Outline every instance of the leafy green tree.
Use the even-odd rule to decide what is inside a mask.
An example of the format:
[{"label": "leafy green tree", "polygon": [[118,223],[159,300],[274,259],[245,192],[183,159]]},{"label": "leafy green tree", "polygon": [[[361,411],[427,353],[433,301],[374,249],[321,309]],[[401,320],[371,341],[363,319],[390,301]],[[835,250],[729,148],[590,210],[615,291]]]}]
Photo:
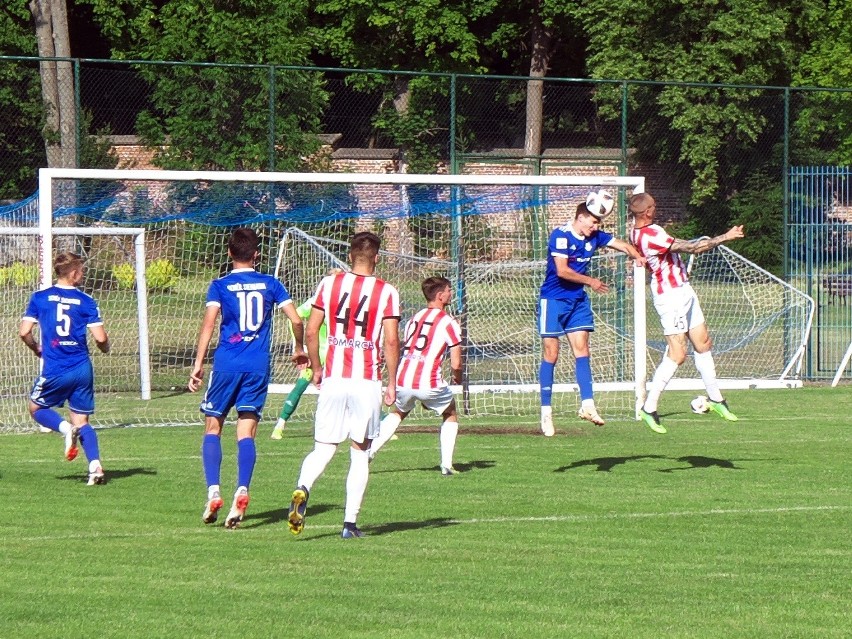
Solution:
[{"label": "leafy green tree", "polygon": [[852,40],[852,4],[843,0],[829,0],[825,2],[809,2],[803,27],[812,38],[806,49],[797,59],[792,80],[794,86],[809,87],[829,87],[846,90],[834,91],[807,91],[797,92],[794,126],[793,156],[808,164],[832,163],[842,165],[852,164],[852,76],[852,57],[849,44]]},{"label": "leafy green tree", "polygon": [[[160,149],[156,161],[162,167],[172,169],[297,170],[319,147],[320,118],[328,99],[319,74],[279,69],[273,76],[267,66],[251,67],[238,65],[307,65],[312,43],[306,26],[306,0],[246,0],[241,2],[192,0],[122,0],[80,0],[90,3],[105,35],[113,41],[113,57],[149,60],[180,60],[191,64],[139,64],[139,73],[151,85],[150,108],[138,116],[138,129],[147,143]],[[204,63],[224,63],[238,66],[209,66]],[[274,117],[270,118],[270,105],[274,102]]]},{"label": "leafy green tree", "polygon": [[[756,85],[786,85],[796,50],[794,33],[801,10],[781,0],[726,0],[710,3],[691,3],[674,0],[647,0],[639,3],[625,0],[589,0],[576,12],[589,39],[587,64],[592,78]],[[682,85],[646,86],[630,92],[631,131],[635,131],[630,142],[646,160],[683,163],[689,170],[683,177],[691,184],[692,204],[702,204],[714,198],[727,199],[740,188],[736,176],[744,164],[753,169],[755,148],[764,151],[774,143],[766,134],[780,135],[780,119],[783,109],[780,92],[774,96],[762,90]],[[613,112],[620,107],[620,90],[602,91],[600,98]]]},{"label": "leafy green tree", "polygon": [[[43,113],[40,80],[37,66],[17,61],[5,61],[0,64],[0,163],[0,200],[10,199],[17,200],[34,192],[36,188],[35,167],[45,165],[45,147],[41,132]],[[37,54],[35,37],[31,23],[31,17],[24,2],[4,4],[0,9],[0,53],[13,56],[32,56]]]}]

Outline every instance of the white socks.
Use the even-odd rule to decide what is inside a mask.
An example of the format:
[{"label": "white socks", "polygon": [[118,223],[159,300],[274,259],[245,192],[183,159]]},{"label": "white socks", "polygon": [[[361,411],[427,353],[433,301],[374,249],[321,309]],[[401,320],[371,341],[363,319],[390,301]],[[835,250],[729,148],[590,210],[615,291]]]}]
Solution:
[{"label": "white socks", "polygon": [[654,375],[649,392],[642,409],[651,414],[657,410],[659,400],[662,393],[676,372],[679,365],[673,360],[666,356],[664,356]]},{"label": "white socks", "polygon": [[325,443],[315,442],[315,447],[313,451],[306,456],[303,462],[297,485],[302,486],[310,490],[317,479],[322,474],[334,455],[337,449],[337,445]]},{"label": "white socks", "polygon": [[390,412],[381,422],[379,436],[373,440],[370,446],[369,453],[371,458],[389,441],[399,426],[402,420],[399,414],[395,412]]},{"label": "white socks", "polygon": [[357,519],[366,489],[369,476],[369,460],[367,451],[350,446],[350,467],[346,482],[346,500],[344,512],[344,521],[355,523]]},{"label": "white socks", "polygon": [[453,421],[445,421],[442,425],[440,431],[441,465],[445,468],[452,468],[452,463],[455,444],[459,426],[457,422]]},{"label": "white socks", "polygon": [[711,351],[703,353],[694,353],[694,359],[695,367],[701,376],[709,398],[711,401],[718,402],[724,401],[717,380],[714,360]]}]

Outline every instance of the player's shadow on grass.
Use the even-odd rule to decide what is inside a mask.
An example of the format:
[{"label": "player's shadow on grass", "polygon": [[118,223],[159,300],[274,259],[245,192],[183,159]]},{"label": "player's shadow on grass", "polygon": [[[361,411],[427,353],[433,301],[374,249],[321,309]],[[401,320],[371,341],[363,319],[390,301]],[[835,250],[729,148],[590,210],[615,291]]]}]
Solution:
[{"label": "player's shadow on grass", "polygon": [[[475,460],[467,462],[458,462],[453,464],[454,469],[460,474],[466,473],[476,469],[490,469],[496,466],[496,462],[492,460]],[[413,471],[435,473],[440,473],[440,465],[432,465],[434,466],[411,468],[396,468],[384,470],[377,470],[371,467],[370,474],[393,473],[408,472]]]},{"label": "player's shadow on grass", "polygon": [[[496,466],[496,462],[492,460],[474,460],[467,462],[457,462],[453,464],[453,468],[459,473],[465,473],[470,472],[473,470],[483,470],[490,469]],[[414,470],[436,473],[440,472],[440,466],[435,464],[434,466],[418,468]]]},{"label": "player's shadow on grass", "polygon": [[[447,518],[438,518],[419,521],[391,522],[374,526],[366,526],[362,528],[367,537],[379,536],[399,532],[418,530],[441,528],[451,526],[458,525],[458,522]],[[303,541],[311,541],[334,537],[340,537],[341,533],[340,531],[312,535],[302,538]]]},{"label": "player's shadow on grass", "polygon": [[[103,483],[107,484],[113,481],[119,480],[138,475],[156,476],[158,474],[156,470],[138,467],[139,468],[115,469],[107,469],[105,472],[105,479]],[[87,470],[83,472],[62,476],[58,476],[57,479],[63,480],[80,481],[88,476]]]},{"label": "player's shadow on grass", "polygon": [[658,472],[669,473],[677,471],[717,467],[725,469],[742,470],[742,468],[736,466],[732,460],[695,455],[690,455],[677,458],[668,458],[674,461],[681,462],[689,465],[686,466],[662,469],[658,469]]},{"label": "player's shadow on grass", "polygon": [[451,526],[458,525],[457,521],[447,518],[438,518],[419,521],[390,522],[376,526],[370,526],[363,529],[368,536],[376,536],[398,532],[417,530],[441,528]]},{"label": "player's shadow on grass", "polygon": [[[249,528],[279,524],[287,521],[288,509],[286,505],[282,508],[255,513],[249,510],[242,524],[242,527]],[[317,504],[309,503],[308,516],[313,516],[334,510],[342,510],[342,507],[330,504]]]},{"label": "player's shadow on grass", "polygon": [[557,468],[554,472],[564,472],[578,468],[589,466],[597,466],[596,470],[600,472],[610,472],[614,467],[625,464],[632,461],[637,461],[647,459],[665,459],[665,457],[658,455],[633,455],[635,456],[612,457],[603,457],[577,461],[571,464]]}]

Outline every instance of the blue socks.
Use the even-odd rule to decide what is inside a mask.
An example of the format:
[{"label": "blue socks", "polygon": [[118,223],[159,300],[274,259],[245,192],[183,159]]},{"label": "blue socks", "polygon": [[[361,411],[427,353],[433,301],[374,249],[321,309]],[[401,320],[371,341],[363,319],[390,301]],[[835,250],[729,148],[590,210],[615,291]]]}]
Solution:
[{"label": "blue socks", "polygon": [[255,440],[249,437],[237,441],[237,486],[243,486],[249,488],[256,460],[256,449]]},{"label": "blue socks", "polygon": [[592,374],[590,362],[590,357],[576,357],[576,371],[577,381],[580,391],[581,400],[588,400],[593,399],[593,393]]},{"label": "blue socks", "polygon": [[[587,355],[586,357],[576,357],[576,369],[577,383],[579,387],[581,400],[586,400],[593,399],[593,390],[592,373],[590,359]],[[552,403],[552,389],[554,381],[554,374],[555,364],[542,360],[539,373],[541,400],[541,406],[550,406]]]},{"label": "blue socks", "polygon": [[47,408],[41,408],[32,413],[35,420],[39,425],[50,429],[60,433],[59,426],[63,420],[62,416],[55,411]]},{"label": "blue socks", "polygon": [[220,470],[222,459],[222,450],[220,437],[212,434],[206,434],[203,439],[201,453],[205,479],[208,486],[220,485]]},{"label": "blue socks", "polygon": [[552,402],[552,389],[554,378],[554,374],[555,364],[542,360],[540,367],[539,378],[540,382],[541,404],[543,406],[550,406]]},{"label": "blue socks", "polygon": [[80,442],[88,460],[92,461],[100,459],[98,441],[95,431],[90,424],[86,424],[80,428],[79,435]]}]

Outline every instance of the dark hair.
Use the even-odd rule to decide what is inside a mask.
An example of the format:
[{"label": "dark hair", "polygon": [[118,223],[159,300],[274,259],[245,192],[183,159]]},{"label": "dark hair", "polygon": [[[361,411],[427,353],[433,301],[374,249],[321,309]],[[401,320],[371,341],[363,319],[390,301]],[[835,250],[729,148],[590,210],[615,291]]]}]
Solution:
[{"label": "dark hair", "polygon": [[72,272],[78,268],[82,267],[84,262],[82,257],[72,252],[62,252],[57,255],[54,260],[54,270],[57,276],[62,278],[66,277]]},{"label": "dark hair", "polygon": [[353,260],[360,259],[367,259],[372,260],[379,252],[381,241],[377,235],[371,232],[364,231],[357,233],[352,237],[350,245],[350,254]]},{"label": "dark hair", "polygon": [[434,301],[439,293],[446,288],[451,286],[450,280],[445,277],[437,276],[433,276],[425,279],[422,283],[421,288],[426,300],[430,302]]},{"label": "dark hair", "polygon": [[575,219],[581,215],[589,215],[595,218],[595,219],[600,220],[602,216],[592,213],[588,208],[585,202],[582,202],[576,206]]},{"label": "dark hair", "polygon": [[237,228],[232,233],[228,243],[228,249],[231,255],[232,259],[242,262],[248,262],[253,260],[256,252],[258,251],[259,241],[258,235],[253,229],[247,228]]}]

